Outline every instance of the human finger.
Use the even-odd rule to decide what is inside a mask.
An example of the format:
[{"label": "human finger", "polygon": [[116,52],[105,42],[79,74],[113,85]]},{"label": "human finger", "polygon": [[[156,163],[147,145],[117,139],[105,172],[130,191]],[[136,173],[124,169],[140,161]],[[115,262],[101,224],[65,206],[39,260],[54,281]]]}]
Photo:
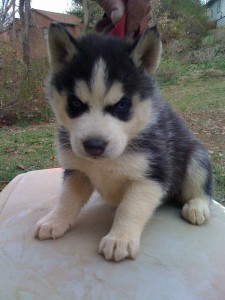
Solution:
[{"label": "human finger", "polygon": [[124,1],[122,0],[96,0],[96,1],[103,9],[111,20],[113,24],[117,24],[122,18],[125,12],[125,8]]},{"label": "human finger", "polygon": [[143,29],[146,29],[151,18],[152,11],[151,8],[151,0],[138,0],[140,1],[134,0],[128,0],[126,7],[127,18],[126,23],[126,36],[129,37],[133,36],[134,34],[137,30],[140,24]]}]

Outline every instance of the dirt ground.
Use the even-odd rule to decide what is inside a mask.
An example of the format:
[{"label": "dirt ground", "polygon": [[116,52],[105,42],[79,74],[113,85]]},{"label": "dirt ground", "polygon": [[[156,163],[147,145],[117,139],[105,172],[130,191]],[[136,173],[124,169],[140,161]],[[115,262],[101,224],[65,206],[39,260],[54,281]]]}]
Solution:
[{"label": "dirt ground", "polygon": [[222,153],[225,149],[225,109],[221,109],[214,110],[208,110],[188,113],[188,112],[183,113],[183,116],[186,121],[194,134],[201,140],[202,140],[205,145],[210,152],[214,151],[218,153]]}]

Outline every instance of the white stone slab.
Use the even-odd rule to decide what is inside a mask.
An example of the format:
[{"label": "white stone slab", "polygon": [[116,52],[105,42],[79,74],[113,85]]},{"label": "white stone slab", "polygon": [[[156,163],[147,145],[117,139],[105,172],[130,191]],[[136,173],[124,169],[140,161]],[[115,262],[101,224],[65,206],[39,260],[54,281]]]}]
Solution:
[{"label": "white stone slab", "polygon": [[191,225],[182,220],[180,216],[180,209],[168,206],[160,208],[147,226],[142,237],[140,253],[135,261],[127,260],[119,263],[107,262],[98,254],[98,245],[102,236],[108,232],[112,223],[114,211],[98,199],[93,199],[82,211],[76,222],[75,227],[63,237],[57,240],[40,241],[33,238],[34,225],[41,216],[45,215],[54,204],[58,195],[62,178],[62,173],[60,169],[53,169],[26,173],[15,178],[0,195],[0,300],[36,300],[113,299],[141,299],[159,300],[163,299],[184,300],[214,300],[225,299],[225,208],[215,202],[212,206],[212,217],[209,223],[201,227]]}]

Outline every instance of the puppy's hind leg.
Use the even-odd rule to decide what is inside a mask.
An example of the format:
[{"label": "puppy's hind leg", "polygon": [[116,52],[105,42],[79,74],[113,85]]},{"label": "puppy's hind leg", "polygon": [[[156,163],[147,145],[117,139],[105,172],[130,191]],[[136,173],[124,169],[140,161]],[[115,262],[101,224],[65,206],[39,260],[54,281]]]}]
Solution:
[{"label": "puppy's hind leg", "polygon": [[205,223],[209,220],[210,216],[210,202],[212,198],[212,172],[209,160],[208,159],[206,151],[202,148],[198,148],[193,154],[189,162],[186,173],[183,183],[182,188],[182,198],[184,205],[182,209],[182,214],[183,218],[193,224],[197,225],[201,225]]},{"label": "puppy's hind leg", "polygon": [[93,191],[93,188],[88,178],[84,174],[80,172],[75,170],[71,171],[66,170],[64,174],[64,180],[62,189],[61,194],[59,200],[57,204],[49,214],[39,220],[35,227],[35,231],[34,236],[40,240],[49,239],[56,239],[62,236],[65,232],[69,230],[73,222],[75,217],[83,206],[87,201]]}]

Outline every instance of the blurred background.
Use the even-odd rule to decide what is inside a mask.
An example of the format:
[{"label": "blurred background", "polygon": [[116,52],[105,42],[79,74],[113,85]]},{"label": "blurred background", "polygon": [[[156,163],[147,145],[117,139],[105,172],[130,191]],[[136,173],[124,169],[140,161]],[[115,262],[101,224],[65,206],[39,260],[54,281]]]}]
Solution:
[{"label": "blurred background", "polygon": [[[58,164],[55,156],[54,141],[55,123],[45,98],[45,80],[48,70],[48,51],[47,44],[49,23],[58,22],[67,28],[75,38],[94,31],[96,23],[103,15],[103,11],[94,1],[84,0],[61,1],[57,0],[2,0],[0,4],[0,150],[1,163],[0,168],[0,185],[1,189],[17,174],[31,170],[54,167]],[[207,1],[191,0],[152,0],[153,18],[150,25],[157,23],[162,35],[163,45],[163,54],[160,68],[157,75],[158,83],[166,100],[183,116],[189,127],[206,146],[212,159],[216,184],[215,193],[215,198],[225,205],[225,78],[225,0],[211,0]]]}]

